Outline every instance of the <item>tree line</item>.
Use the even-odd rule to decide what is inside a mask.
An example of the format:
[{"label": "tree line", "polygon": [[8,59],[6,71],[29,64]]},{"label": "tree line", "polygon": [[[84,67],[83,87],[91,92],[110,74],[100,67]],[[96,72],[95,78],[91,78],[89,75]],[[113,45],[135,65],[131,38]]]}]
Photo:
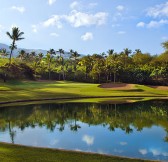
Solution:
[{"label": "tree line", "polygon": [[19,50],[17,57],[12,58],[13,51],[17,48],[16,42],[23,39],[24,32],[21,32],[18,27],[13,27],[11,33],[7,32],[7,36],[12,40],[10,47],[10,52],[5,49],[0,49],[0,78],[5,81],[9,79],[22,79],[61,80],[66,80],[84,82],[98,83],[107,82],[121,82],[132,83],[147,84],[168,85],[168,41],[163,42],[162,45],[165,50],[162,54],[158,55],[152,55],[148,53],[143,53],[139,48],[134,51],[127,48],[120,52],[115,52],[114,49],[110,49],[106,52],[100,54],[96,54],[81,56],[78,52],[71,49],[68,53],[68,58],[64,56],[66,52],[62,49],[54,50],[56,49],[51,49],[47,51],[47,54],[32,52],[28,53],[24,50]]}]

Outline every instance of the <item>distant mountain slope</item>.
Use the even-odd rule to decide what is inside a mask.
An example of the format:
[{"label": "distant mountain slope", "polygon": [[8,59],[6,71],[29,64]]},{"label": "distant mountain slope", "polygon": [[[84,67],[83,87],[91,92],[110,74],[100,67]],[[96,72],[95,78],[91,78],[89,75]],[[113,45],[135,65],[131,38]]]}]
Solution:
[{"label": "distant mountain slope", "polygon": [[[17,56],[19,52],[19,51],[24,50],[27,52],[25,53],[29,53],[33,51],[37,53],[43,53],[44,55],[48,52],[46,50],[36,49],[29,49],[19,48],[13,51],[13,56]],[[5,44],[0,43],[0,49],[4,48],[8,51],[10,51],[9,46]]]},{"label": "distant mountain slope", "polygon": [[0,49],[4,48],[3,49],[5,48],[5,49],[9,50],[9,46],[8,46],[4,44],[0,43]]},{"label": "distant mountain slope", "polygon": [[[18,55],[19,51],[24,50],[27,52],[25,53],[30,53],[34,51],[34,52],[38,54],[39,53],[43,53],[45,56],[47,54],[47,50],[37,49],[29,49],[19,48],[13,51],[13,56],[16,57]],[[10,51],[9,46],[5,44],[0,43],[0,49],[4,48],[8,51]],[[64,57],[65,58],[69,58],[70,56],[69,52],[65,52]],[[81,57],[85,55],[81,54]]]}]

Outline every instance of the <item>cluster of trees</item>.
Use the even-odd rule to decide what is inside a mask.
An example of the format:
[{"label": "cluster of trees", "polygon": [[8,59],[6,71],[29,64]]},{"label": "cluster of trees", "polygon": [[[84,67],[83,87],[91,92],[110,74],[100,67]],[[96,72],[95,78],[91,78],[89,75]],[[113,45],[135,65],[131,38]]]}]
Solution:
[{"label": "cluster of trees", "polygon": [[[105,82],[124,82],[146,84],[157,84],[168,85],[168,41],[161,44],[165,48],[165,52],[159,55],[151,55],[148,53],[143,53],[139,48],[134,51],[127,48],[117,54],[113,49],[109,50],[100,54],[87,55],[81,57],[79,53],[71,49],[68,53],[69,57],[64,57],[65,53],[63,49],[56,50],[52,49],[49,50],[45,56],[43,53],[34,53],[36,52],[27,53],[23,50],[19,51],[17,58],[12,58],[13,50],[17,48],[16,41],[24,39],[21,35],[25,34],[16,27],[12,29],[12,33],[7,32],[7,34],[12,41],[12,43],[10,47],[11,51],[9,52],[5,49],[0,50],[1,61],[0,66],[0,76],[2,79],[6,78],[23,79],[21,78],[32,79],[41,79],[68,80],[72,80],[77,81],[98,83]],[[9,62],[7,58],[7,57],[9,57]]]},{"label": "cluster of trees", "polygon": [[22,131],[28,128],[44,127],[51,131],[64,131],[65,129],[69,129],[72,131],[77,131],[83,127],[79,124],[82,122],[91,125],[101,125],[105,127],[110,131],[115,131],[117,128],[128,134],[133,133],[133,131],[141,131],[145,128],[150,128],[155,125],[158,125],[164,129],[167,134],[164,138],[164,141],[168,142],[168,127],[167,122],[168,116],[167,101],[161,101],[155,101],[141,102],[125,104],[115,105],[117,104],[108,104],[86,103],[85,104],[79,103],[73,103],[55,104],[33,105],[29,105],[22,107],[18,108],[18,106],[12,108],[8,107],[1,108],[0,113],[0,132],[4,132],[8,131],[11,137],[11,141],[14,141],[15,132],[13,128],[17,127]]}]

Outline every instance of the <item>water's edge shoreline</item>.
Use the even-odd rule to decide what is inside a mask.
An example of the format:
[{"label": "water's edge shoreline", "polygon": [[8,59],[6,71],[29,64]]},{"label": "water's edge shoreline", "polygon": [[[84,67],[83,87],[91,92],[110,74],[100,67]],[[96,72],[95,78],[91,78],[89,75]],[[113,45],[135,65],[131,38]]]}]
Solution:
[{"label": "water's edge shoreline", "polygon": [[154,98],[152,99],[159,98],[168,98],[168,96],[167,95],[163,96],[157,95],[159,96],[147,96],[143,95],[145,96],[88,96],[72,97],[66,97],[48,98],[36,99],[22,100],[18,100],[8,101],[0,102],[0,105],[2,105],[16,103],[33,102],[48,101],[52,101],[56,100],[54,101],[63,100],[69,100],[73,99],[71,100],[80,99],[89,99],[104,98]]},{"label": "water's edge shoreline", "polygon": [[161,161],[155,160],[143,159],[130,157],[122,156],[113,155],[107,154],[102,154],[94,152],[87,152],[81,151],[69,150],[65,149],[51,148],[41,147],[33,146],[29,146],[18,144],[13,144],[5,142],[0,142],[0,144],[9,145],[9,146],[22,147],[32,149],[41,149],[46,150],[44,149],[49,150],[58,151],[63,152],[76,153],[88,155],[96,155],[109,157],[120,158],[128,159],[133,160],[142,160],[152,162],[159,162]]},{"label": "water's edge shoreline", "polygon": [[[50,98],[36,99],[24,100],[20,100],[10,101],[0,102],[0,105],[10,104],[17,103],[36,102],[45,101],[50,101],[67,100],[84,99],[88,99],[105,98],[135,98],[139,97],[140,98],[144,98],[163,99],[167,99],[168,97],[168,96],[163,96],[157,95],[159,96],[88,96],[72,97],[64,97]],[[0,144],[10,145],[21,147],[32,148],[43,149],[59,151],[65,152],[80,153],[84,154],[99,155],[110,157],[123,158],[128,159],[130,159],[135,160],[133,159],[139,160],[143,160],[151,161],[159,162],[155,160],[144,159],[134,158],[130,157],[120,156],[105,154],[101,154],[93,152],[88,152],[76,151],[63,149],[51,148],[41,147],[29,146],[18,144],[13,144],[5,142],[0,142]]]}]

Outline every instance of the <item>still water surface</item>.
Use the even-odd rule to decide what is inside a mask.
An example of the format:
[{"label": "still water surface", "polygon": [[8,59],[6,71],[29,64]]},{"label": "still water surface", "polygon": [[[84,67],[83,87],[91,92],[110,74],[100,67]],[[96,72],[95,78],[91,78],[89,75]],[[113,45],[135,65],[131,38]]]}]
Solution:
[{"label": "still water surface", "polygon": [[102,104],[94,103],[64,103],[60,104],[56,103],[21,106],[6,107],[0,108],[0,142],[6,142],[34,146],[65,149],[72,150],[91,152],[139,158],[161,160],[168,161],[168,100],[158,100],[157,101],[139,102],[130,104],[114,104],[100,103]]}]

